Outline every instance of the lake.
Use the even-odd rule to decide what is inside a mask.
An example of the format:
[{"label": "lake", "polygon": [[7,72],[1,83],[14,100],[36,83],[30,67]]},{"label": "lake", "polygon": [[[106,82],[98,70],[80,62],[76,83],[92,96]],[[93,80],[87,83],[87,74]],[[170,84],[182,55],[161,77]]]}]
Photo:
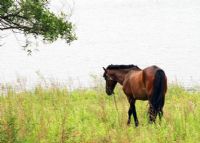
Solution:
[{"label": "lake", "polygon": [[[168,81],[178,83],[186,87],[190,87],[200,85],[200,62],[199,58],[200,48],[200,1],[196,0],[191,1],[185,0],[161,0],[97,0],[79,0],[69,3],[73,10],[71,20],[75,23],[78,40],[73,42],[69,47],[64,41],[59,40],[52,44],[44,44],[39,42],[39,52],[33,52],[32,56],[28,56],[21,48],[22,43],[17,36],[9,32],[5,33],[8,35],[0,41],[6,44],[0,47],[0,84],[8,83],[10,84],[21,83],[28,87],[32,87],[39,82],[44,82],[44,80],[66,84],[72,83],[72,87],[83,87],[92,85],[91,75],[102,76],[103,72],[102,67],[111,64],[133,64],[138,65],[141,69],[151,65],[157,65],[165,70]],[[61,2],[53,1],[51,6],[53,10],[64,9]]]}]

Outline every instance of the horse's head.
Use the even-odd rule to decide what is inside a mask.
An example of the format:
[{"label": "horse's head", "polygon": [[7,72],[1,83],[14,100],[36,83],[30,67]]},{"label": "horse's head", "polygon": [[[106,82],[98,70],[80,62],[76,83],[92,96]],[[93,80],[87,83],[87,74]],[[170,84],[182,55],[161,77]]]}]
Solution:
[{"label": "horse's head", "polygon": [[117,83],[117,81],[115,81],[110,72],[108,71],[110,70],[108,70],[103,67],[104,71],[104,72],[103,76],[106,82],[106,92],[109,96],[110,95],[114,94],[114,91],[113,91]]}]

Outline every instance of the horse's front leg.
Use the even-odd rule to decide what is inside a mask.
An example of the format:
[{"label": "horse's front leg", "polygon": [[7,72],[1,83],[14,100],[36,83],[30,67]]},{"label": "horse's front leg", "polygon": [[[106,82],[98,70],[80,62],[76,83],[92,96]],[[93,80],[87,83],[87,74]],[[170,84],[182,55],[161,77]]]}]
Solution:
[{"label": "horse's front leg", "polygon": [[135,99],[131,99],[130,101],[129,99],[130,107],[128,113],[128,120],[127,124],[129,125],[131,121],[131,115],[133,114],[134,119],[135,123],[136,128],[137,127],[139,123],[138,120],[135,106]]},{"label": "horse's front leg", "polygon": [[136,128],[137,127],[139,123],[138,120],[135,106],[135,101],[132,108],[133,112],[133,115],[135,123]]},{"label": "horse's front leg", "polygon": [[128,118],[127,125],[130,125],[132,112],[131,105],[130,106],[128,112]]}]

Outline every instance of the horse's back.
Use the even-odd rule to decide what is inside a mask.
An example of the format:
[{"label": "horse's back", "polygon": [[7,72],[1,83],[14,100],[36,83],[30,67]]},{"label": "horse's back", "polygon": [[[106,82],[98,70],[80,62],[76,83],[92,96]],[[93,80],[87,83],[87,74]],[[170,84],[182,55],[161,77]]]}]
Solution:
[{"label": "horse's back", "polygon": [[140,100],[147,100],[148,98],[147,99],[147,94],[145,86],[143,80],[143,71],[141,70],[134,70],[130,72],[129,72],[127,76],[126,75],[126,79],[125,82],[123,86],[123,90],[125,91],[126,95],[130,95],[131,96],[135,99]]},{"label": "horse's back", "polygon": [[[160,70],[164,72],[162,69],[156,66],[151,66],[141,70],[133,70],[128,73],[123,84],[123,89],[127,96],[128,96],[137,100],[147,100],[152,97],[151,96],[153,92],[154,88],[154,83],[156,72]],[[165,91],[166,93],[167,86],[166,79],[166,75],[165,77]]]}]

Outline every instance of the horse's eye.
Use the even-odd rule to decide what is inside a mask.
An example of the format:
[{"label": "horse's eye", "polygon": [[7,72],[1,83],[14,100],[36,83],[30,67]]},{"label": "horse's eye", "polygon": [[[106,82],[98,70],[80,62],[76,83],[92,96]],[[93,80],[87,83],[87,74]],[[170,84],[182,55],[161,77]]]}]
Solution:
[{"label": "horse's eye", "polygon": [[110,77],[108,79],[110,80],[114,80]]}]

